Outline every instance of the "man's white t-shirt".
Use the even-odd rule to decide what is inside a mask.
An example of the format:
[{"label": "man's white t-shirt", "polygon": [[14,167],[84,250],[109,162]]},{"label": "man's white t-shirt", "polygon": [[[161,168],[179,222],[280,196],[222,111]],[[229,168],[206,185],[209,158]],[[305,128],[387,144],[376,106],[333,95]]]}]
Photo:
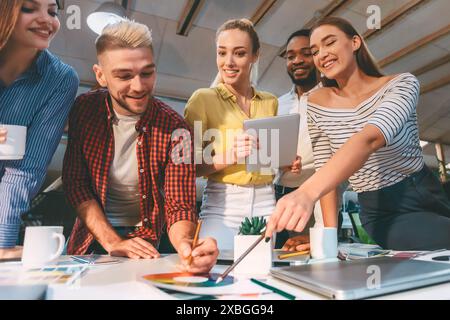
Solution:
[{"label": "man's white t-shirt", "polygon": [[126,116],[120,115],[115,112],[115,119],[113,124],[114,140],[114,158],[110,170],[109,175],[106,204],[105,212],[108,219],[112,226],[116,227],[135,226],[141,224],[140,211],[139,176],[136,149],[138,134],[136,128],[136,124],[139,120],[141,116]]},{"label": "man's white t-shirt", "polygon": [[[314,160],[312,147],[308,129],[306,109],[307,111],[307,104],[308,94],[321,86],[318,84],[315,88],[304,94],[299,98],[296,91],[295,85],[289,92],[278,98],[279,105],[278,108],[278,115],[281,115],[297,113],[300,115],[299,134],[297,150],[297,155],[301,156],[302,169],[300,174],[295,174],[289,171],[282,173],[281,170],[274,180],[275,184],[291,188],[297,188],[315,173]],[[315,206],[314,211],[314,215],[316,222],[316,226],[323,225],[323,221],[322,214],[319,202]]]}]

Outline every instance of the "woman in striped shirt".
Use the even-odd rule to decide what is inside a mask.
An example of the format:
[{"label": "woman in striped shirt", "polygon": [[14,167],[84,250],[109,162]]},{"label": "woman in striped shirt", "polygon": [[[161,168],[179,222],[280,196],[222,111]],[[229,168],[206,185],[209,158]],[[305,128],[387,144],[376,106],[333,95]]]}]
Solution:
[{"label": "woman in striped shirt", "polygon": [[[21,248],[16,246],[20,225],[20,216],[29,209],[31,199],[36,195],[44,180],[47,167],[60,140],[68,113],[71,107],[78,88],[78,78],[73,68],[63,63],[47,50],[51,41],[60,28],[58,17],[58,4],[56,0],[1,0],[0,8],[0,124],[27,126],[27,131],[25,155],[22,160],[0,160],[0,258],[13,258],[21,255]],[[0,143],[4,143],[8,135],[7,131],[0,126]]]},{"label": "woman in striped shirt", "polygon": [[[290,229],[301,231],[310,217],[313,205],[320,198],[322,208],[337,205],[334,190],[339,183],[347,179],[358,194],[361,207],[361,220],[365,229],[378,244],[385,248],[401,250],[431,250],[450,247],[450,205],[439,182],[425,165],[419,141],[416,110],[420,90],[418,80],[410,73],[387,76],[382,75],[362,39],[349,22],[340,18],[331,17],[318,22],[311,32],[310,42],[315,64],[323,76],[322,81],[325,87],[310,94],[308,102],[308,121],[317,172],[296,191],[286,196],[279,201],[269,223],[266,234],[270,236],[273,230]],[[323,217],[325,226],[337,227],[336,216]]]}]

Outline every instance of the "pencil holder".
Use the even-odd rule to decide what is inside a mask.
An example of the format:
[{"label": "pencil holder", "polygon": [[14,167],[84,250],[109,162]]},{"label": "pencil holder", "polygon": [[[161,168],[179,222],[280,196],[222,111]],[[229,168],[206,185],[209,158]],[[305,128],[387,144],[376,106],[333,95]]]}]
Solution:
[{"label": "pencil holder", "polygon": [[[253,275],[267,275],[272,267],[272,241],[268,242],[262,241],[234,268],[234,274]],[[261,236],[257,235],[236,235],[234,238],[234,262]]]}]

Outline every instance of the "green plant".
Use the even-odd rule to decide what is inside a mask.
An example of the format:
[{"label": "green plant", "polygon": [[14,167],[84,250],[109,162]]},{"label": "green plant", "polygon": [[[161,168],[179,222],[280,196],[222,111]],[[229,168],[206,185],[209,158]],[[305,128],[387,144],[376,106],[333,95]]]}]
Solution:
[{"label": "green plant", "polygon": [[239,234],[242,235],[259,235],[263,232],[262,231],[266,226],[266,221],[264,217],[252,217],[251,220],[247,217],[245,217],[245,219],[241,224],[240,228],[239,229]]}]

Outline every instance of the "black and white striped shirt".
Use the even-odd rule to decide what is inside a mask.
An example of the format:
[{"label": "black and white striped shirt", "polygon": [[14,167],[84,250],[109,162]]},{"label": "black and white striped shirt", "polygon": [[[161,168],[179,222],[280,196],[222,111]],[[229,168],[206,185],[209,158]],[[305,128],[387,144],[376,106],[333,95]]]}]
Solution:
[{"label": "black and white striped shirt", "polygon": [[384,136],[386,145],[372,154],[363,167],[353,174],[349,180],[355,192],[374,191],[394,184],[422,169],[424,162],[419,139],[416,109],[420,88],[419,82],[415,76],[409,73],[403,73],[390,80],[377,92],[354,108],[329,108],[308,102],[308,127],[312,143],[316,170],[323,166],[342,145],[353,135],[362,130],[365,125],[370,124],[376,126]]}]

